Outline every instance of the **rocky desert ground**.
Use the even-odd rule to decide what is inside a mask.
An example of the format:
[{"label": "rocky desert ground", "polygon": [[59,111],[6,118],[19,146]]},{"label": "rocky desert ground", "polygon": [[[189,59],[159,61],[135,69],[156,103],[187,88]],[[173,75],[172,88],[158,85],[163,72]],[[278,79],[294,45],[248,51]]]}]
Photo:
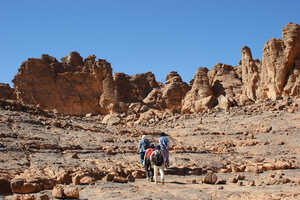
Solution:
[{"label": "rocky desert ground", "polygon": [[[47,113],[31,107],[21,107],[9,102],[2,102],[0,123],[1,129],[0,143],[1,147],[1,158],[0,162],[1,178],[1,191],[10,193],[0,198],[5,199],[38,199],[53,198],[52,189],[57,184],[61,184],[65,187],[70,186],[78,188],[79,199],[300,199],[300,149],[299,145],[300,124],[299,99],[284,99],[275,101],[263,101],[243,107],[235,107],[227,111],[213,110],[199,114],[173,115],[166,115],[155,121],[132,127],[120,121],[116,123],[116,118],[122,119],[121,115],[113,115],[110,119],[110,123],[103,123],[103,115],[88,115],[84,117],[64,116],[53,113]],[[143,168],[138,162],[137,144],[142,134],[146,134],[150,140],[157,143],[161,131],[167,132],[171,145],[170,157],[171,163],[170,167],[166,171],[166,185],[152,183],[145,180]],[[204,177],[213,172],[217,177],[216,182],[204,183]]]},{"label": "rocky desert ground", "polygon": [[[156,81],[153,72],[140,73],[132,76],[112,70],[110,63],[93,55],[83,59],[78,52],[73,52],[59,60],[44,53],[40,58],[30,58],[22,63],[13,80],[13,89],[7,84],[0,84],[0,199],[18,200],[77,199],[198,199],[210,200],[217,199],[300,199],[300,26],[290,22],[282,30],[282,39],[273,38],[266,42],[261,60],[253,58],[249,47],[245,46],[241,48],[241,58],[236,66],[218,63],[210,69],[201,66],[197,69],[193,79],[188,83],[184,82],[178,73],[173,71],[167,75],[164,83]],[[145,172],[139,161],[137,145],[142,135],[146,135],[151,141],[157,144],[161,132],[167,133],[170,143],[170,167],[166,170],[166,184],[156,184],[145,181]]]}]

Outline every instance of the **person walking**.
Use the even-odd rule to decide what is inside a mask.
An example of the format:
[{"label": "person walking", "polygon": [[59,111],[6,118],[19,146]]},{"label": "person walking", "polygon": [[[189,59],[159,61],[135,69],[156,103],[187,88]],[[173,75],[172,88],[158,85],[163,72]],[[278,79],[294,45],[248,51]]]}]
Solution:
[{"label": "person walking", "polygon": [[169,166],[169,141],[167,137],[165,136],[167,136],[163,131],[161,134],[160,132],[159,144],[161,148],[161,151],[165,159],[165,167],[168,168]]},{"label": "person walking", "polygon": [[158,183],[157,176],[159,171],[161,179],[161,183],[164,184],[164,173],[165,159],[162,153],[159,145],[155,147],[155,151],[150,155],[150,159],[154,166],[154,180],[156,184]]},{"label": "person walking", "polygon": [[150,157],[153,152],[154,152],[155,148],[154,144],[151,144],[149,148],[146,150],[145,155],[144,164],[146,175],[146,179],[149,181],[153,182],[153,176],[154,172],[153,168],[151,164],[151,160]]},{"label": "person walking", "polygon": [[144,162],[145,152],[150,145],[150,143],[148,139],[147,139],[145,135],[142,135],[142,139],[139,141],[138,148],[140,156],[140,162],[143,166],[144,164]]}]

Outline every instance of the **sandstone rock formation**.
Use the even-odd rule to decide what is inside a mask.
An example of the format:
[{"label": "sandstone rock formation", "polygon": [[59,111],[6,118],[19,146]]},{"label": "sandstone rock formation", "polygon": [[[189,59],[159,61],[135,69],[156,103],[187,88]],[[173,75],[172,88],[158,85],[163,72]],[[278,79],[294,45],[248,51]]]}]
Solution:
[{"label": "sandstone rock formation", "polygon": [[283,28],[282,39],[271,39],[265,44],[262,61],[252,58],[250,47],[244,46],[241,51],[241,59],[238,66],[234,66],[218,63],[210,70],[203,68],[198,69],[193,80],[190,81],[190,85],[183,82],[179,74],[173,71],[167,75],[165,85],[157,82],[152,71],[131,76],[124,73],[112,73],[112,69],[109,63],[101,59],[97,61],[95,55],[91,55],[84,59],[76,52],[72,52],[67,56],[62,58],[60,62],[55,58],[45,54],[39,59],[30,58],[22,64],[13,81],[14,89],[4,84],[0,84],[0,98],[9,99],[14,99],[23,104],[31,104],[45,110],[52,110],[59,113],[75,115],[96,114],[110,114],[115,113],[138,114],[153,109],[175,113],[194,113],[201,112],[218,104],[220,108],[226,110],[233,105],[244,105],[262,99],[270,98],[274,100],[282,96],[300,96],[300,25],[290,23]]},{"label": "sandstone rock formation", "polygon": [[7,84],[0,83],[0,98],[5,99],[15,99],[15,95],[14,90],[13,88],[9,88],[11,87]]},{"label": "sandstone rock formation", "polygon": [[130,103],[135,103],[140,102],[153,90],[151,89],[158,88],[159,86],[157,82],[156,82],[154,74],[151,72],[147,72],[145,73],[137,74],[133,76],[130,76],[124,73],[115,73],[113,77],[114,81],[114,93],[116,97],[115,109],[112,111],[119,112],[126,112]]},{"label": "sandstone rock formation", "polygon": [[76,115],[83,115],[89,113],[100,113],[105,114],[111,112],[126,112],[128,106],[126,103],[142,101],[152,89],[158,87],[158,83],[155,80],[153,73],[149,72],[132,76],[121,73],[116,73],[113,77],[111,65],[104,60],[100,59],[96,62],[94,54],[90,56],[83,61],[82,57],[76,52],[71,52],[69,56],[62,58],[62,63],[58,62],[55,58],[47,55],[42,55],[41,59],[29,59],[23,63],[13,81],[17,96],[17,100],[22,103],[36,105],[43,109],[50,110],[55,110],[60,113]]},{"label": "sandstone rock formation", "polygon": [[223,64],[221,63],[217,63],[208,73],[209,81],[215,96],[223,95],[232,98],[242,93],[242,82],[237,73],[237,67],[233,67],[230,65]]},{"label": "sandstone rock formation", "polygon": [[242,55],[241,64],[242,71],[243,91],[243,95],[247,96],[248,98],[252,100],[256,100],[257,96],[256,97],[256,92],[258,89],[260,69],[260,64],[259,60],[255,60],[252,58],[251,49],[246,46],[244,46],[241,51]]},{"label": "sandstone rock formation", "polygon": [[223,64],[221,63],[217,63],[208,73],[209,81],[213,91],[214,95],[218,100],[219,109],[220,108],[226,110],[232,105],[233,105],[240,100],[239,99],[242,93],[243,86],[241,78],[238,73],[238,69],[239,71],[241,66],[233,67],[230,65]]},{"label": "sandstone rock formation", "polygon": [[280,96],[285,95],[289,95],[294,96],[299,95],[299,73],[300,51],[300,26],[293,23],[289,23],[283,28],[282,33],[282,39],[275,39],[273,38],[265,44],[263,53],[261,70],[261,80],[259,94],[260,92],[260,98],[268,98],[275,99]]},{"label": "sandstone rock formation", "polygon": [[146,104],[160,110],[168,109],[169,111],[174,113],[176,112],[180,112],[182,104],[182,101],[185,95],[190,88],[189,87],[185,82],[183,82],[180,76],[177,72],[173,71],[166,76],[166,81],[164,86],[160,89],[156,88],[152,90],[149,94],[143,101]]},{"label": "sandstone rock formation", "polygon": [[183,82],[181,78],[177,72],[172,71],[167,75],[166,80],[165,86],[162,89],[162,98],[163,98],[167,109],[171,111],[172,112],[180,112],[182,104],[182,101],[189,89],[190,89],[188,85],[184,82]]},{"label": "sandstone rock formation", "polygon": [[196,74],[195,73],[193,84],[191,90],[187,92],[187,93],[183,101],[182,110],[180,110],[184,113],[196,113],[204,111],[205,109],[213,107],[215,104],[215,99],[213,95],[213,92],[209,84],[209,80],[207,74],[209,69],[200,67],[199,69],[198,67]]},{"label": "sandstone rock formation", "polygon": [[108,83],[112,81],[112,70],[110,64],[104,60],[100,59],[92,65],[83,66],[78,64],[82,64],[79,54],[75,52],[71,52],[67,58],[63,58],[64,63],[57,62],[56,59],[47,55],[42,55],[41,59],[29,59],[23,63],[13,81],[17,96],[17,100],[25,104],[30,104],[37,105],[41,108],[49,110],[56,109],[59,113],[79,115],[77,114],[96,113],[103,113],[107,112],[108,108],[107,106],[114,100],[109,91]]}]

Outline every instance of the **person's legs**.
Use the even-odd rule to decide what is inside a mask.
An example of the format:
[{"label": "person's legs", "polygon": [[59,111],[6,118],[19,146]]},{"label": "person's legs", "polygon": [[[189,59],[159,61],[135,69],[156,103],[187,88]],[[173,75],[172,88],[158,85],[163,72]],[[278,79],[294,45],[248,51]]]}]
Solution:
[{"label": "person's legs", "polygon": [[150,169],[150,163],[148,159],[146,158],[144,162],[145,162],[145,166],[144,164],[146,176],[147,180],[149,180],[150,176],[150,172],[151,174]]},{"label": "person's legs", "polygon": [[153,176],[154,172],[153,168],[151,164],[151,161],[150,164],[150,173],[149,171],[150,175],[150,179],[153,183]]},{"label": "person's legs", "polygon": [[157,178],[158,170],[158,166],[154,165],[154,180],[157,185]]},{"label": "person's legs", "polygon": [[161,175],[161,181],[163,185],[164,183],[164,167],[162,166],[159,167],[160,177]]},{"label": "person's legs", "polygon": [[144,164],[144,160],[145,152],[140,152],[140,163],[143,164]]},{"label": "person's legs", "polygon": [[169,151],[168,150],[164,150],[166,151],[166,158],[165,156],[166,160],[166,164],[165,162],[166,167],[169,167]]},{"label": "person's legs", "polygon": [[169,154],[168,150],[165,149],[160,151],[162,152],[164,159],[165,157],[165,166],[168,167],[169,165]]}]

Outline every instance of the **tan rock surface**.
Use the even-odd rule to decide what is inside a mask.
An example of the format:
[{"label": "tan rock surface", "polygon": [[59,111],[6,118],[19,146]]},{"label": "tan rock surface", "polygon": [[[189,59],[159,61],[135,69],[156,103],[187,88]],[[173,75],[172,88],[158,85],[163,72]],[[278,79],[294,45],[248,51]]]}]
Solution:
[{"label": "tan rock surface", "polygon": [[214,106],[215,100],[213,96],[213,92],[209,84],[209,81],[207,73],[208,73],[208,69],[206,68],[200,68],[202,67],[198,68],[194,78],[193,84],[191,90],[187,92],[187,93],[183,101],[182,110],[183,113],[195,113],[202,112],[206,109],[210,108]]},{"label": "tan rock surface", "polygon": [[241,51],[242,56],[241,63],[242,72],[243,90],[243,95],[246,95],[249,99],[254,100],[256,100],[257,96],[256,92],[257,92],[259,84],[260,78],[259,80],[260,68],[260,64],[259,60],[255,60],[252,58],[252,54],[250,48],[246,46],[244,46]]},{"label": "tan rock surface", "polygon": [[298,95],[298,86],[297,85],[299,81],[297,75],[298,73],[300,53],[300,26],[293,23],[289,23],[283,28],[282,33],[282,39],[272,39],[268,41],[265,45],[263,53],[261,71],[262,69],[261,82],[260,98],[264,98],[266,97],[270,98],[275,99],[280,96],[284,93],[290,95]]},{"label": "tan rock surface", "polygon": [[65,63],[60,63],[55,60],[45,60],[45,56],[40,59],[29,59],[22,63],[18,73],[15,77],[13,81],[17,96],[17,100],[22,103],[27,104],[37,105],[41,108],[48,110],[56,109],[58,112],[68,114],[78,115],[83,114],[100,112],[105,113],[108,109],[105,105],[99,106],[99,99],[101,96],[101,102],[105,102],[109,104],[112,100],[111,95],[108,95],[106,83],[107,82],[112,79],[112,70],[109,63],[103,60],[99,60],[91,67],[79,66],[80,62],[78,56],[74,58],[72,52]]}]

